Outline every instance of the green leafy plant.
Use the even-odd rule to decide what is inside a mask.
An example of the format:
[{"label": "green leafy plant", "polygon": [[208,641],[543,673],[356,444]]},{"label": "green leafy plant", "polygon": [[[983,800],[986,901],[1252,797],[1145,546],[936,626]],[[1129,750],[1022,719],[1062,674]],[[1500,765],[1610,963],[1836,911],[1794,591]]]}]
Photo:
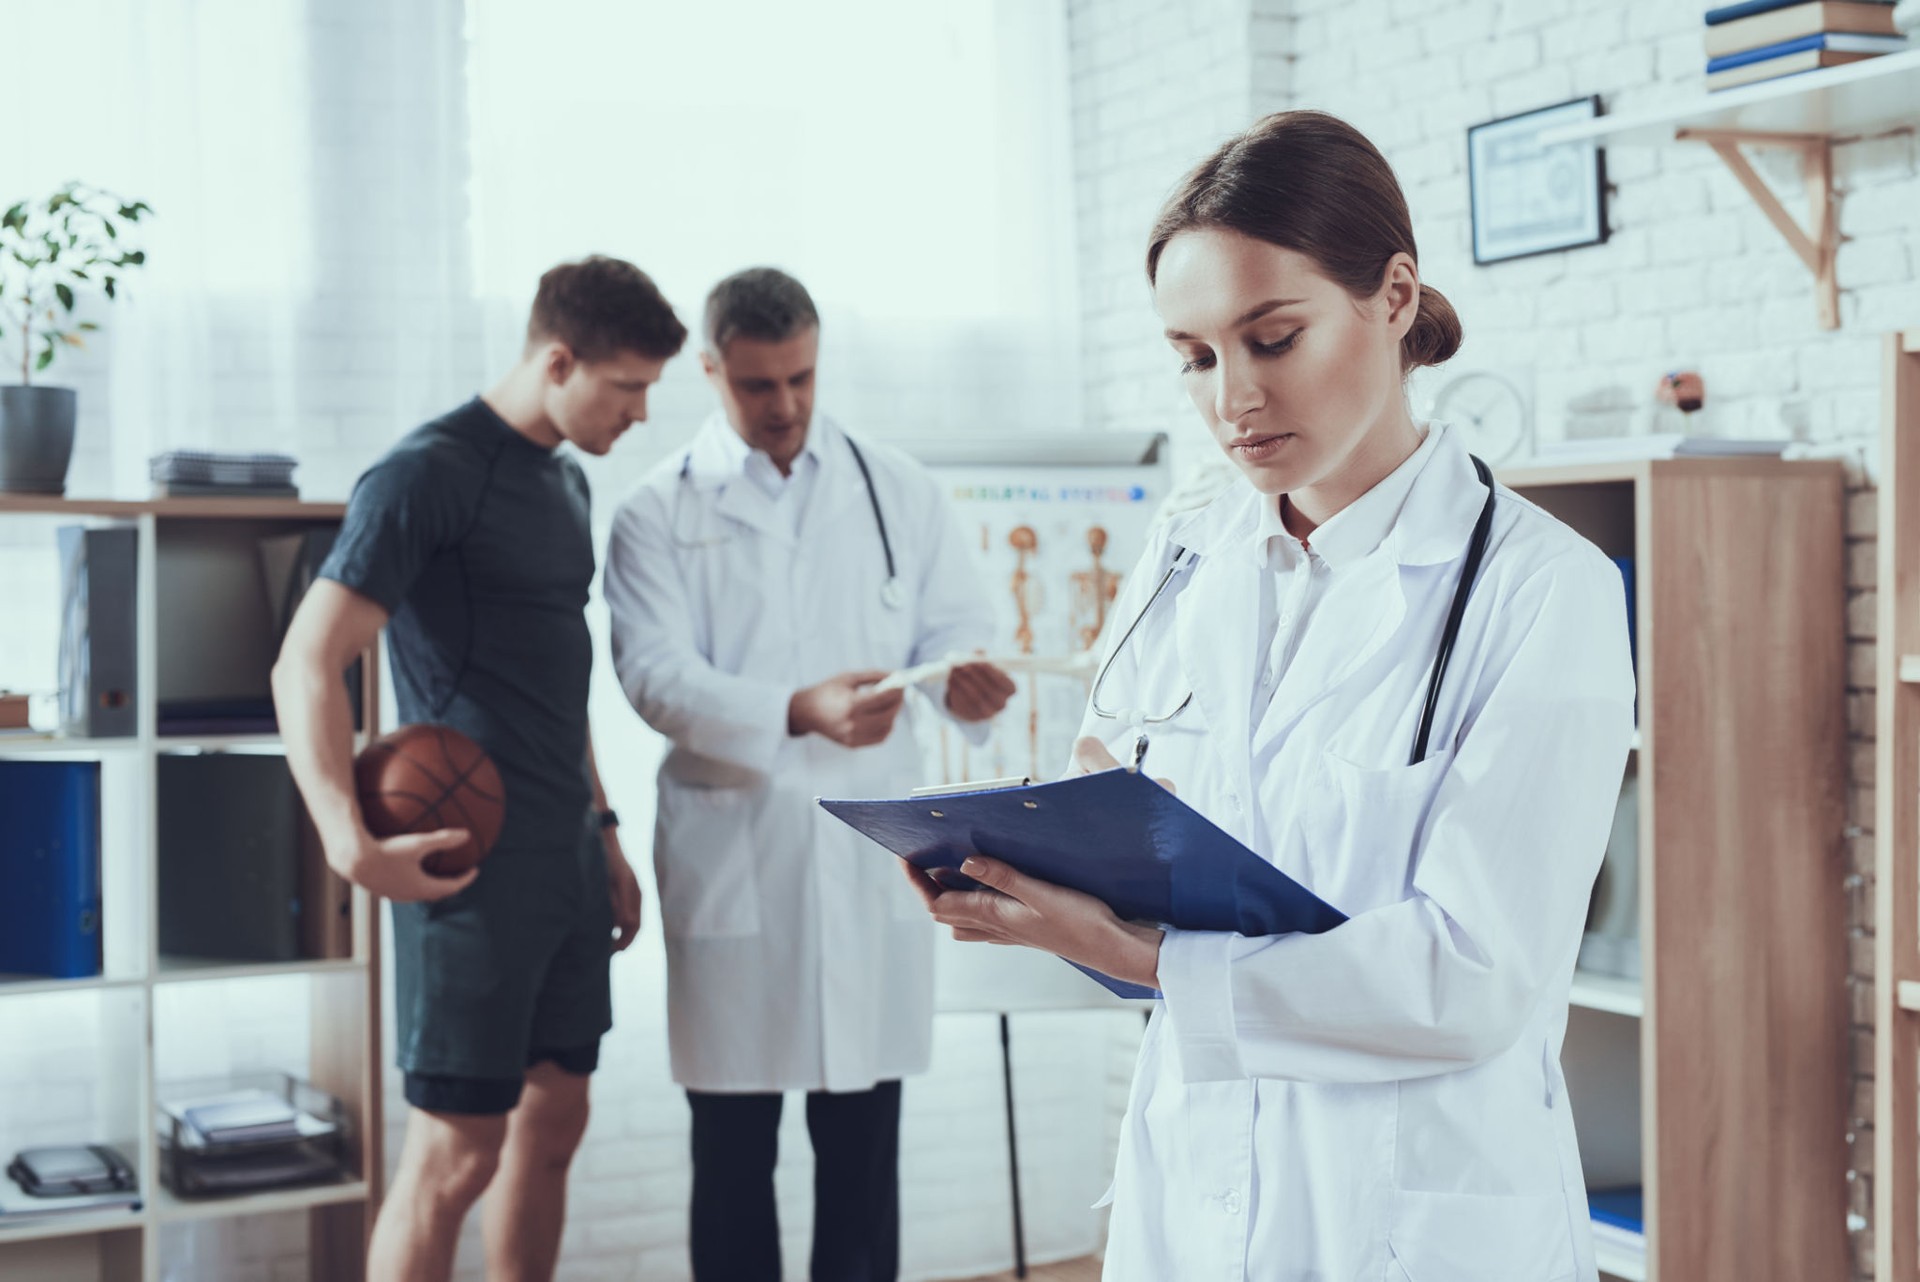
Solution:
[{"label": "green leafy plant", "polygon": [[83,348],[83,334],[97,330],[97,324],[73,316],[79,296],[97,288],[110,300],[117,297],[122,273],[145,264],[145,252],[128,247],[122,238],[124,230],[153,212],[144,201],[126,201],[106,191],[70,182],[39,202],[19,201],[0,215],[0,339],[19,343],[21,383],[30,384],[32,372],[44,371],[63,347]]}]

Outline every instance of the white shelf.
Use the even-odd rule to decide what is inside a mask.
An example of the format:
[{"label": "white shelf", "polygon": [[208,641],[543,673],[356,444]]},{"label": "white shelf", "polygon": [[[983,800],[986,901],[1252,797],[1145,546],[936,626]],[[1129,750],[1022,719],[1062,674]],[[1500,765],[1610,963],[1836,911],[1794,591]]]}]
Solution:
[{"label": "white shelf", "polygon": [[164,754],[187,754],[232,752],[274,755],[284,753],[284,741],[276,734],[247,734],[243,735],[173,735],[161,736],[156,739],[157,750]]},{"label": "white shelf", "polygon": [[1617,1279],[1621,1282],[1645,1282],[1646,1268],[1644,1256],[1623,1252],[1609,1244],[1596,1242],[1596,1258],[1600,1273],[1605,1277]]},{"label": "white shelf", "polygon": [[305,960],[264,963],[238,963],[209,959],[162,955],[159,960],[155,983],[185,983],[281,976],[348,974],[365,970],[366,962],[356,959]]},{"label": "white shelf", "polygon": [[73,759],[96,759],[104,754],[138,750],[143,742],[136,736],[106,738],[66,737],[52,734],[0,731],[0,758],[23,756],[42,756]]},{"label": "white shelf", "polygon": [[41,995],[51,993],[75,993],[140,988],[143,981],[136,978],[97,977],[78,979],[57,979],[35,976],[16,976],[0,974],[0,998],[23,995]]},{"label": "white shelf", "polygon": [[156,1188],[152,1202],[155,1220],[161,1224],[245,1216],[252,1217],[324,1206],[364,1201],[370,1192],[365,1181],[354,1180],[244,1195],[187,1199],[180,1198],[164,1187]]},{"label": "white shelf", "polygon": [[1644,999],[1640,981],[1576,971],[1570,994],[1570,1003],[1578,1007],[1637,1018],[1644,1014]]},{"label": "white shelf", "polygon": [[71,1212],[17,1222],[0,1221],[0,1247],[19,1242],[90,1236],[121,1230],[135,1230],[141,1226],[145,1217],[141,1210],[130,1208],[116,1208],[102,1211]]},{"label": "white shelf", "polygon": [[1543,133],[1544,144],[1590,139],[1605,145],[1655,145],[1673,142],[1680,129],[1853,137],[1866,136],[1920,124],[1920,48],[1808,73],[1777,78],[1717,93],[1703,95],[1665,109],[1608,116]]}]

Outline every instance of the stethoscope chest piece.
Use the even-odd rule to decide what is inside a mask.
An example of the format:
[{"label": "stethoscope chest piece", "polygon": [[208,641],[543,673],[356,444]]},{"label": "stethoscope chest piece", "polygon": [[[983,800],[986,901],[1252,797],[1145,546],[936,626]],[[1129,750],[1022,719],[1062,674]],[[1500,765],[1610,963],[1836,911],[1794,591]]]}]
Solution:
[{"label": "stethoscope chest piece", "polygon": [[897,578],[889,577],[884,583],[880,592],[880,599],[884,607],[893,611],[899,611],[905,605],[905,595]]}]

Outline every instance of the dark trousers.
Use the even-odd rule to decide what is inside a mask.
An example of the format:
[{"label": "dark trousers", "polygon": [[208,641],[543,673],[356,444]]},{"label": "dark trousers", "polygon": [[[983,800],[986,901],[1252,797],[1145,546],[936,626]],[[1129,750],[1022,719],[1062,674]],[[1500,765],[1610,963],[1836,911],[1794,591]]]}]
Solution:
[{"label": "dark trousers", "polygon": [[[815,1158],[811,1282],[895,1282],[898,1266],[898,1195],[897,1168],[901,1083],[889,1080],[866,1092],[843,1094],[812,1092],[807,1097],[807,1123]],[[691,1219],[691,1258],[696,1282],[780,1282],[782,1257],[773,1181],[783,1100],[780,1094],[722,1094],[688,1091],[692,1115],[693,1189]]]}]

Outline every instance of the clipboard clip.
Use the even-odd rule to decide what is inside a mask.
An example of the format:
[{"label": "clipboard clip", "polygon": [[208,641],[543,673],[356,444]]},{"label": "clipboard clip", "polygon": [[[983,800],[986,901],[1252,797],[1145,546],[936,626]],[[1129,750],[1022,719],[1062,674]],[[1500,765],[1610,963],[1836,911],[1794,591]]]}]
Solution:
[{"label": "clipboard clip", "polygon": [[1130,773],[1138,773],[1142,767],[1149,745],[1148,737],[1143,729],[1137,733],[1127,768]]},{"label": "clipboard clip", "polygon": [[917,799],[1013,789],[1029,786],[1033,780],[1026,776],[1014,776],[990,780],[915,788],[909,793],[910,798]]}]

